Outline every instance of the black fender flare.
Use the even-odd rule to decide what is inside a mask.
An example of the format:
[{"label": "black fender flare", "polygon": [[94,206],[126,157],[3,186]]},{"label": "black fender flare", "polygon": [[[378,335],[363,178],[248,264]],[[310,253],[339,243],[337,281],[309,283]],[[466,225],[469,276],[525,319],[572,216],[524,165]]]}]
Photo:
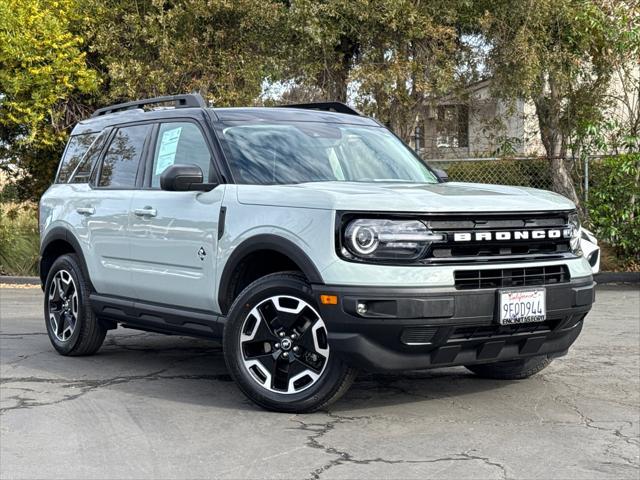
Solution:
[{"label": "black fender flare", "polygon": [[291,241],[281,236],[273,234],[259,234],[244,241],[235,248],[225,264],[220,280],[218,291],[218,302],[221,310],[226,310],[230,305],[225,306],[224,304],[231,287],[233,274],[246,256],[254,252],[261,250],[272,250],[286,256],[293,261],[312,284],[320,284],[324,283],[321,275],[315,265],[306,253],[299,247]]},{"label": "black fender flare", "polygon": [[42,288],[44,287],[46,280],[43,264],[45,259],[44,254],[50,244],[56,241],[61,240],[69,244],[73,249],[80,262],[80,266],[87,282],[89,283],[92,291],[95,291],[88,270],[85,258],[80,243],[72,232],[67,228],[60,226],[51,229],[45,236],[40,245],[39,272]]}]

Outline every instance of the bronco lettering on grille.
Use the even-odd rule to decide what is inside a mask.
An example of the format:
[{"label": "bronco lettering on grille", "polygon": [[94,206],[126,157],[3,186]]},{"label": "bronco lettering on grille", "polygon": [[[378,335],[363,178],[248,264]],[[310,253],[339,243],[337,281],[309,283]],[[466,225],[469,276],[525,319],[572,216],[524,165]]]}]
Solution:
[{"label": "bronco lettering on grille", "polygon": [[530,230],[502,231],[492,232],[460,232],[454,233],[453,238],[455,242],[486,241],[528,240],[570,238],[572,230],[568,229]]}]

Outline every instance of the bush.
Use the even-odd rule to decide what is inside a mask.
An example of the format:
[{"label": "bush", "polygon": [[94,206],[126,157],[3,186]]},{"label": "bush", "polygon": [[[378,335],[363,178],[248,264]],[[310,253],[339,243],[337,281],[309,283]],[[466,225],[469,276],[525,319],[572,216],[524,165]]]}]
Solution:
[{"label": "bush", "polygon": [[18,189],[15,183],[7,183],[3,186],[0,186],[0,203],[17,201],[19,197]]},{"label": "bush", "polygon": [[9,275],[37,275],[37,267],[39,251],[39,238],[37,210],[33,204],[0,203],[0,274]]},{"label": "bush", "polygon": [[615,252],[630,268],[637,267],[640,262],[640,154],[635,153],[606,158],[596,162],[591,162],[589,175],[590,183],[588,207],[589,215],[589,224],[598,238],[612,246]]},{"label": "bush", "polygon": [[451,163],[446,170],[450,180],[463,182],[526,186],[545,189],[551,189],[551,180],[549,164],[547,160],[541,159],[512,160],[506,159],[504,160],[462,161]]}]

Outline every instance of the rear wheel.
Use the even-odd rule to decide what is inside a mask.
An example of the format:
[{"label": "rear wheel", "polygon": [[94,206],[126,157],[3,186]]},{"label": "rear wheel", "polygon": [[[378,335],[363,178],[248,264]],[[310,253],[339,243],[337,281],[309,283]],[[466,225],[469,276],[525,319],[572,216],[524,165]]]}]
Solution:
[{"label": "rear wheel", "polygon": [[481,377],[494,379],[513,380],[528,378],[544,369],[550,364],[552,360],[546,356],[537,356],[509,361],[485,364],[469,365],[465,367],[471,371]]},{"label": "rear wheel", "polygon": [[45,285],[44,313],[47,331],[51,342],[55,349],[62,355],[89,355],[95,353],[103,343],[107,330],[98,320],[89,305],[89,295],[90,291],[76,255],[67,254],[56,259],[49,272]]},{"label": "rear wheel", "polygon": [[331,354],[326,325],[317,310],[310,286],[302,276],[296,273],[276,273],[262,278],[249,285],[239,296],[230,309],[224,334],[225,359],[232,375],[241,389],[252,401],[267,409],[285,412],[309,412],[323,407],[338,399],[350,386],[356,374],[355,370],[348,367],[336,356]]}]

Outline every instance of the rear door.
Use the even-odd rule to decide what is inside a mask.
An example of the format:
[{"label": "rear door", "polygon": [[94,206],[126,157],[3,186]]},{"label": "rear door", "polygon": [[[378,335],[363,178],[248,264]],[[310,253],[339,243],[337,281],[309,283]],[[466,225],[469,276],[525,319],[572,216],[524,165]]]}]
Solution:
[{"label": "rear door", "polygon": [[212,150],[205,126],[194,119],[171,119],[156,126],[147,162],[144,187],[135,193],[131,207],[130,228],[131,247],[134,260],[133,280],[138,298],[143,301],[211,311],[214,307],[215,289],[213,281],[215,277],[218,222],[224,190],[223,184],[208,192],[186,192],[164,191],[160,189],[160,176],[165,169],[174,164],[196,164],[202,169],[205,181],[220,183],[214,167]]},{"label": "rear door", "polygon": [[93,189],[84,204],[79,206],[79,213],[86,217],[88,240],[90,251],[85,255],[91,275],[91,279],[98,293],[126,297],[133,297],[133,283],[130,241],[128,237],[129,214],[134,191],[142,184],[143,172],[143,160],[153,125],[148,123],[114,128],[108,141],[108,145],[103,151],[101,161],[93,173],[91,182]]}]

